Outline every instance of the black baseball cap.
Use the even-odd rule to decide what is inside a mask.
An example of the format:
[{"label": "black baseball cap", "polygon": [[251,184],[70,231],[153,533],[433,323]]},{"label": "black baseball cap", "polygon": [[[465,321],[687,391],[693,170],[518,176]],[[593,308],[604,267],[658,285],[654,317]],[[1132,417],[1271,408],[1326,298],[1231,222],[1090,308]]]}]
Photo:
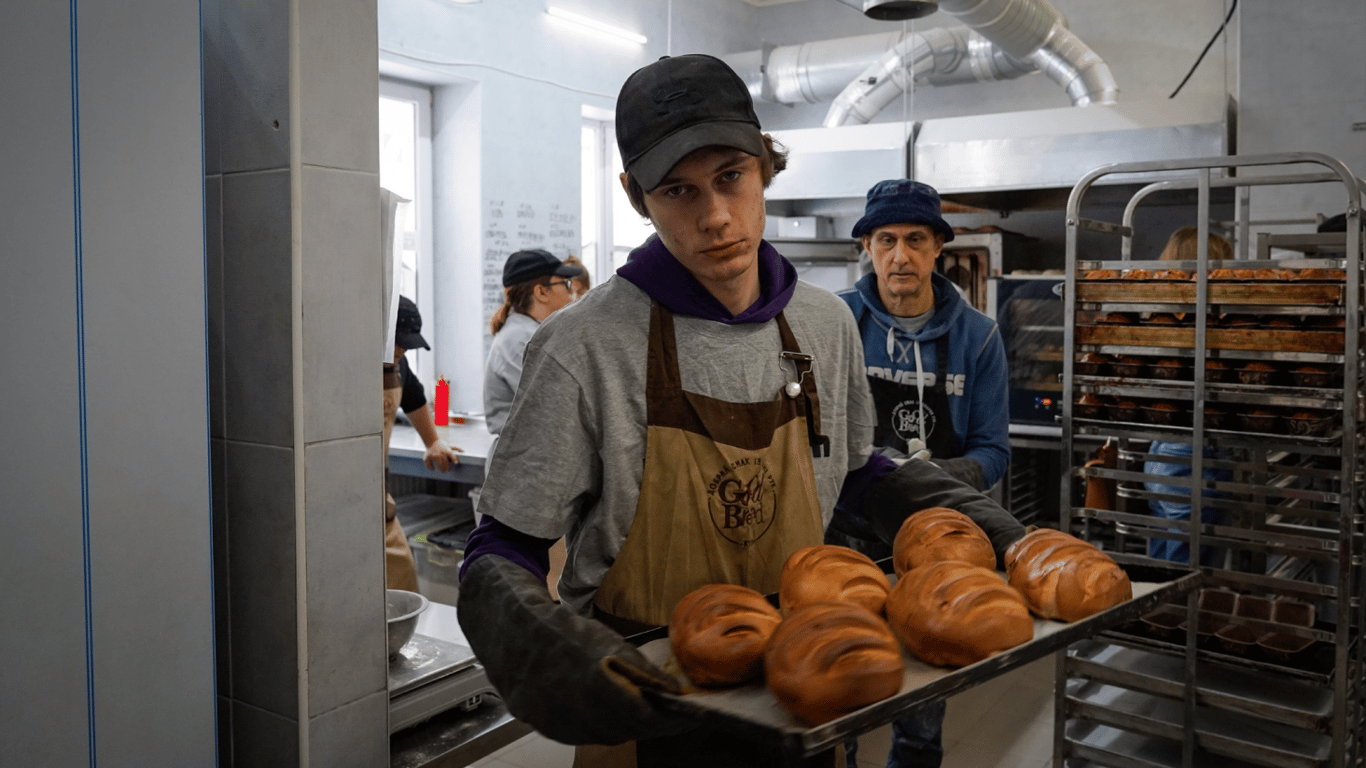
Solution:
[{"label": "black baseball cap", "polygon": [[515,252],[508,258],[503,271],[503,286],[508,287],[542,277],[552,275],[570,278],[584,274],[584,268],[571,264],[566,264],[544,249],[532,249]]},{"label": "black baseball cap", "polygon": [[624,168],[647,192],[655,189],[678,162],[697,149],[710,146],[730,147],[758,157],[764,152],[763,138],[748,87],[730,67],[718,58],[702,54],[687,54],[674,57],[665,57],[636,71],[625,82],[618,96],[615,125],[618,145]]},{"label": "black baseball cap", "polygon": [[421,334],[422,320],[420,313],[415,303],[406,297],[400,296],[394,345],[406,350],[419,348],[431,350],[431,348]]}]

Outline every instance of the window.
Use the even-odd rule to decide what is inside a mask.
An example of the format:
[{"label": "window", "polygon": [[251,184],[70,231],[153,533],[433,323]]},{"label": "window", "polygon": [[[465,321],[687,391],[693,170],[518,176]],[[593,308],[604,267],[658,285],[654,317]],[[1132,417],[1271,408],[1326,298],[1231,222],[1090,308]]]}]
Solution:
[{"label": "window", "polygon": [[582,200],[581,205],[582,219],[581,226],[583,259],[594,271],[594,286],[625,264],[630,251],[645,241],[654,230],[651,224],[633,209],[619,181],[622,168],[613,127],[613,115],[609,112],[585,106],[581,135]]},{"label": "window", "polygon": [[[418,304],[424,323],[424,335],[431,341],[429,329],[433,327],[432,246],[430,139],[431,92],[428,88],[382,79],[380,83],[379,113],[380,185],[412,202],[405,207],[406,213],[399,225],[403,236],[402,253],[395,256],[401,260],[400,292]],[[420,380],[429,383],[434,380],[433,355],[424,349],[408,352],[408,361]]]}]

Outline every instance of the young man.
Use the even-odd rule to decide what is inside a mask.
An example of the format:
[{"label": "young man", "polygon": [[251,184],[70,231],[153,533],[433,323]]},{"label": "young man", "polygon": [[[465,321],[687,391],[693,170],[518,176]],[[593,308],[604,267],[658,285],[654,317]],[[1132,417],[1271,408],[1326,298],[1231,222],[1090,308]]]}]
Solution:
[{"label": "young man", "polygon": [[[786,160],[759,128],[746,85],[726,64],[711,56],[687,55],[663,59],[634,73],[623,86],[616,108],[626,194],[658,230],[617,274],[541,325],[527,347],[522,380],[482,492],[483,521],[467,545],[458,610],[466,636],[512,713],[555,740],[586,745],[634,744],[606,752],[581,748],[578,763],[603,766],[623,757],[640,765],[765,765],[773,757],[745,740],[718,733],[684,734],[695,726],[658,711],[641,689],[677,691],[677,683],[645,660],[622,635],[666,624],[677,601],[699,585],[741,583],[768,594],[777,590],[783,560],[799,547],[819,543],[837,500],[868,512],[883,537],[891,537],[908,514],[932,505],[952,505],[979,520],[1001,552],[1025,530],[990,500],[929,464],[903,471],[881,456],[868,460],[873,418],[858,336],[847,308],[828,292],[797,281],[795,268],[764,241],[764,189]],[[560,535],[567,536],[568,558],[555,605],[545,587],[546,549]],[[727,488],[753,488],[741,499]]]}]

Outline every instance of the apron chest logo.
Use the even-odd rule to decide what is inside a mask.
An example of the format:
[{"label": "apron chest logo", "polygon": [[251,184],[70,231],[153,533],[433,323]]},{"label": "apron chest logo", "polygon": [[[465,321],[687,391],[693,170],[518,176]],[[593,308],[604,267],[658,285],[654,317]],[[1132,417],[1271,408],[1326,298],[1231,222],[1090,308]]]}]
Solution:
[{"label": "apron chest logo", "polygon": [[744,457],[728,464],[715,474],[708,485],[708,503],[711,519],[718,532],[729,541],[742,546],[754,543],[768,531],[774,521],[777,493],[776,482],[772,473],[761,457]]},{"label": "apron chest logo", "polygon": [[891,417],[891,426],[898,437],[905,441],[921,437],[921,421],[924,420],[923,436],[927,441],[933,433],[936,422],[935,414],[931,409],[919,407],[919,402],[915,400],[908,400],[900,403],[894,408]]}]

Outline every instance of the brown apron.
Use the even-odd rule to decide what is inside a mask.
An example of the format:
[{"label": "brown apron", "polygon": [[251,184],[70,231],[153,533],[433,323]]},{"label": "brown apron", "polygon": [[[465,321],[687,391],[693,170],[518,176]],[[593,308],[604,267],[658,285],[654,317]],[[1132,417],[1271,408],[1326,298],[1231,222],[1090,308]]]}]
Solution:
[{"label": "brown apron", "polygon": [[387,588],[418,592],[418,585],[414,557],[396,515],[396,503],[388,491],[388,448],[402,392],[401,380],[396,366],[385,366],[384,377],[384,416],[383,447],[385,466],[385,571]]},{"label": "brown apron", "polygon": [[[729,403],[682,390],[672,313],[655,303],[651,312],[647,377],[647,430],[645,462],[637,510],[626,540],[595,594],[595,609],[609,625],[664,626],[678,600],[706,583],[736,583],[766,594],[778,591],[783,561],[798,548],[822,543],[823,522],[811,458],[814,449],[828,449],[828,440],[819,434],[819,407],[809,357],[803,355],[783,314],[776,316],[784,358],[793,359],[803,391],[795,398],[778,391],[772,400],[754,403]],[[641,743],[641,764],[675,763],[716,765],[715,759],[697,754],[698,743],[712,740],[688,733],[679,742],[670,739]],[[580,747],[574,766],[636,766],[636,745],[617,747]],[[660,742],[674,742],[668,749],[655,749]]]}]

